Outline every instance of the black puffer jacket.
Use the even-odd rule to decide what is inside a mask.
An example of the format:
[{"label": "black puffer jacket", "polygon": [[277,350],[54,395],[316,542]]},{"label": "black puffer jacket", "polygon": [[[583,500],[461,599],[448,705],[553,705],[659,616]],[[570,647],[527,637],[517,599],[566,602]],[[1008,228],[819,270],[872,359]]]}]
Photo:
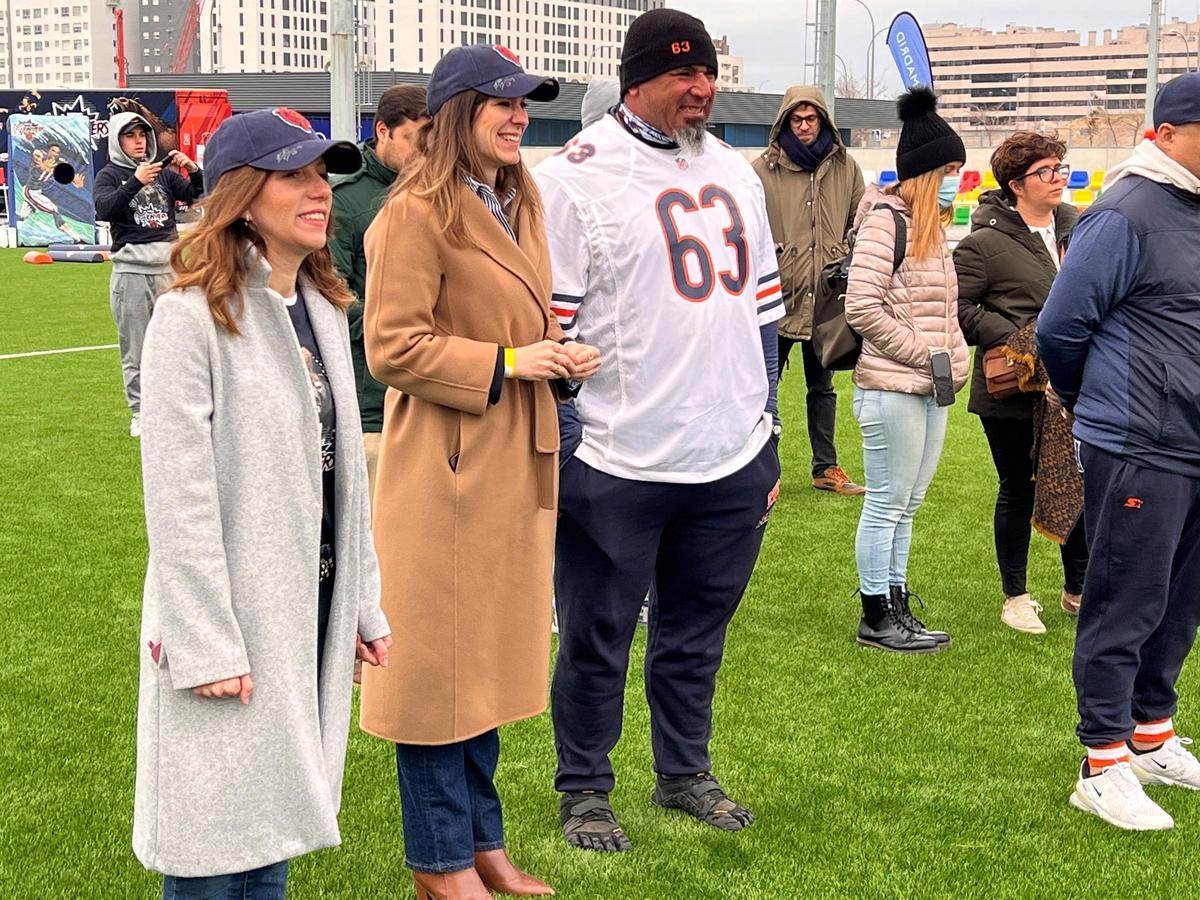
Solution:
[{"label": "black puffer jacket", "polygon": [[[1031,232],[1016,210],[1005,201],[998,190],[981,195],[979,207],[972,216],[972,232],[958,244],[953,256],[959,283],[958,318],[967,343],[980,348],[975,359],[968,410],[980,416],[1006,418],[1031,418],[1035,394],[1020,394],[999,401],[988,394],[982,368],[983,350],[1002,344],[1008,336],[1037,318],[1058,271],[1041,237]],[[1080,215],[1074,207],[1066,203],[1058,208],[1055,219],[1056,239],[1062,252]]]}]

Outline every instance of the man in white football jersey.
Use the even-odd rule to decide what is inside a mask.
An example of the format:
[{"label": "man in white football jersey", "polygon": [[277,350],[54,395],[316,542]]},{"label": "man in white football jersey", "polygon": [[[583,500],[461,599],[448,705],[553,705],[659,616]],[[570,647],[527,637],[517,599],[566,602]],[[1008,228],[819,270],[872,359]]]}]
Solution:
[{"label": "man in white football jersey", "polygon": [[713,695],[727,627],[752,574],[779,482],[775,408],[777,321],[784,313],[778,269],[760,181],[744,158],[705,132],[715,95],[716,51],[702,21],[665,7],[645,13],[630,25],[622,51],[620,104],[533,171],[543,194],[553,271],[553,308],[568,336],[583,335],[604,354],[606,368],[582,388],[574,404],[583,430],[573,456],[562,466],[555,580],[560,642],[552,690],[561,825],[567,842],[584,849],[619,851],[631,848],[607,799],[615,780],[608,756],[620,736],[628,654],[647,583],[654,581],[645,668],[657,784],[651,800],[728,831],[738,831],[754,820],[751,812],[730,799],[709,771]]}]

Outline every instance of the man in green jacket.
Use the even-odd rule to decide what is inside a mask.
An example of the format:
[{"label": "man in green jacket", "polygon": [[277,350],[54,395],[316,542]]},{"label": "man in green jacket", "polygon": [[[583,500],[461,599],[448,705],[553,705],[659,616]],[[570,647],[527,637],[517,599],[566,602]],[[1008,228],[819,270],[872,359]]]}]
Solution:
[{"label": "man in green jacket", "polygon": [[865,189],[861,169],[844,147],[821,92],[814,86],[800,85],[788,89],[772,129],[767,149],[752,165],[764,185],[766,204],[780,269],[786,315],[778,324],[780,374],[794,346],[800,343],[807,390],[807,423],[812,453],[812,485],[817,489],[850,496],[863,494],[865,489],[853,483],[838,464],[834,439],[837,397],[830,372],[822,367],[811,342],[815,286],[823,266],[847,253],[846,237]]},{"label": "man in green jacket", "polygon": [[358,172],[337,181],[333,188],[334,233],[329,247],[338,273],[343,276],[358,300],[348,311],[353,366],[357,385],[364,442],[372,498],[383,418],[383,404],[386,387],[372,377],[367,367],[363,342],[363,322],[366,276],[366,261],[363,243],[365,233],[385,201],[390,187],[414,150],[413,139],[418,129],[429,120],[426,110],[426,92],[423,86],[407,84],[390,87],[381,96],[374,119],[374,138],[361,144],[363,167]]}]

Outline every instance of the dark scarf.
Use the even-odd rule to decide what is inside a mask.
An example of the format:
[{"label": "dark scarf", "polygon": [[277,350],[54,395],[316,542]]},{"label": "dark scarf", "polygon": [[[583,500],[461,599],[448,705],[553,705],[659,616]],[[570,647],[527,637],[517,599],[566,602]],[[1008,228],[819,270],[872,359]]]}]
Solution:
[{"label": "dark scarf", "polygon": [[782,150],[795,165],[805,172],[813,172],[827,158],[834,148],[833,132],[830,126],[823,121],[819,135],[812,146],[806,146],[791,130],[785,120],[777,139]]}]

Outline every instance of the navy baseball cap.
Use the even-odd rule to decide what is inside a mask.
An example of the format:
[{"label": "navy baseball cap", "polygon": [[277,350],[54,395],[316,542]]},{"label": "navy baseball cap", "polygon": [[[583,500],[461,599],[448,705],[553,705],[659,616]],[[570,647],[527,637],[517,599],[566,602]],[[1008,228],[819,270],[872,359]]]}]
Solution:
[{"label": "navy baseball cap", "polygon": [[233,116],[223,121],[207,142],[204,155],[204,180],[206,193],[211,193],[221,176],[229,171],[244,166],[270,171],[295,171],[323,157],[330,174],[351,174],[358,171],[362,164],[361,153],[355,144],[344,141],[333,141],[320,137],[302,114],[285,107],[274,107]]},{"label": "navy baseball cap", "polygon": [[432,117],[449,98],[468,90],[474,90],[491,97],[508,98],[524,97],[539,102],[553,101],[559,94],[559,84],[556,79],[531,75],[524,72],[516,55],[504,46],[482,44],[451,49],[435,66],[427,86],[427,109]]},{"label": "navy baseball cap", "polygon": [[1155,100],[1153,121],[1156,129],[1163,124],[1170,124],[1176,126],[1200,122],[1200,72],[1189,72],[1173,79],[1159,89]]}]

